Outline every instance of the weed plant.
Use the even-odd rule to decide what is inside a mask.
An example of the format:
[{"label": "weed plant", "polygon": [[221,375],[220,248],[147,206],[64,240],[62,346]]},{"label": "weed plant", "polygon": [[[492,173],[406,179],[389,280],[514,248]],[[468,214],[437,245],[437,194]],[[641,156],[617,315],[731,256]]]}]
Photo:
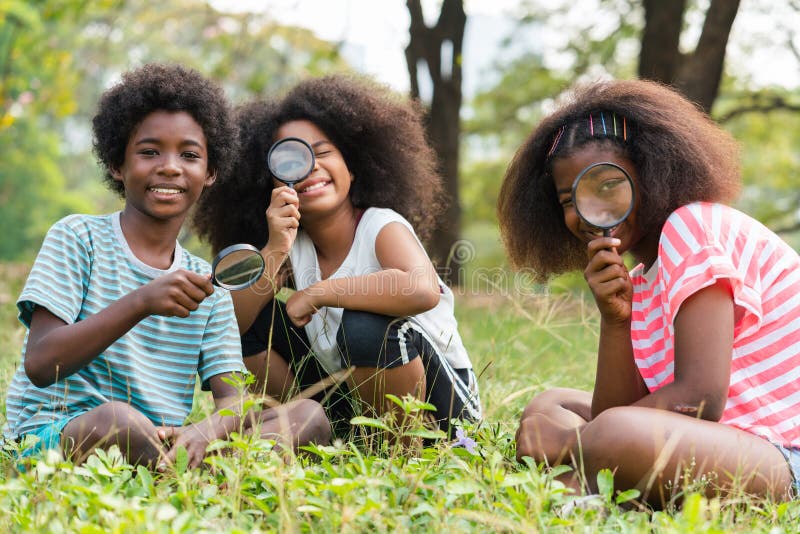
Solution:
[{"label": "weed plant", "polygon": [[[273,441],[236,434],[210,445],[211,453],[202,468],[189,469],[183,455],[165,472],[156,473],[128,464],[117,449],[99,451],[80,466],[64,459],[57,450],[36,456],[24,470],[19,468],[15,453],[26,444],[4,443],[0,455],[0,532],[172,533],[189,532],[690,532],[799,532],[800,503],[774,503],[742,494],[708,499],[701,494],[706,482],[690,481],[679,492],[682,504],[656,513],[637,504],[637,492],[618,492],[610,470],[598,474],[599,495],[587,506],[576,506],[576,497],[554,478],[566,468],[549,469],[515,461],[514,434],[521,409],[533,395],[553,386],[592,387],[597,320],[593,307],[581,293],[556,289],[536,296],[459,295],[457,305],[460,330],[477,370],[486,419],[480,424],[462,426],[456,440],[436,439],[438,434],[425,423],[426,404],[412,399],[391,399],[407,417],[402,427],[391,418],[359,416],[353,420],[352,439],[305,448],[297,455],[275,451]],[[0,265],[0,400],[3,415],[5,391],[18,362],[25,331],[16,319],[15,302],[27,272],[26,266]],[[214,404],[199,390],[192,419],[204,416]]]}]

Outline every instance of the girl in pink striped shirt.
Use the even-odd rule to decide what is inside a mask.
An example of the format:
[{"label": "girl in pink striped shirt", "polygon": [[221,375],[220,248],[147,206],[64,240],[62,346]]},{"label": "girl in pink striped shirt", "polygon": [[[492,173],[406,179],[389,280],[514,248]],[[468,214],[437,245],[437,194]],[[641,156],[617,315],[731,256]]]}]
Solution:
[{"label": "girl in pink striped shirt", "polygon": [[[800,463],[800,260],[796,252],[759,222],[727,205],[735,199],[741,185],[736,142],[686,99],[669,88],[647,81],[608,81],[575,88],[560,108],[542,121],[518,151],[505,176],[498,205],[501,230],[513,264],[533,268],[543,278],[581,268],[597,303],[601,318],[596,380],[593,393],[558,388],[536,396],[524,410],[517,436],[517,454],[550,464],[570,463],[583,470],[590,490],[600,469],[614,469],[617,489],[639,488],[647,502],[662,507],[689,479],[706,479],[708,495],[738,490],[782,500],[797,491]],[[573,204],[572,185],[581,171],[598,162],[612,162],[630,174],[636,191],[632,212],[605,237],[580,219]],[[629,272],[620,256],[627,251],[638,265]],[[564,479],[577,488],[580,483],[575,476]]]}]

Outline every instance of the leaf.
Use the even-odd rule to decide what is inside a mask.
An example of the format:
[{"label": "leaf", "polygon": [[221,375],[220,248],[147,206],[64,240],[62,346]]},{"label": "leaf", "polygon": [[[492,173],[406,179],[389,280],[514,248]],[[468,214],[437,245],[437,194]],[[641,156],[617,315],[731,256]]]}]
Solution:
[{"label": "leaf", "polygon": [[597,481],[598,493],[603,497],[606,502],[610,502],[612,500],[614,484],[613,478],[613,474],[610,469],[602,469],[597,474]]},{"label": "leaf", "polygon": [[355,416],[350,421],[351,425],[358,426],[363,426],[381,429],[382,430],[389,431],[390,429],[388,425],[383,421],[379,419],[365,417],[363,416]]},{"label": "leaf", "polygon": [[154,488],[154,480],[152,475],[148,469],[141,465],[137,465],[137,479],[141,486],[145,491],[148,495],[152,495]]},{"label": "leaf", "polygon": [[402,436],[413,437],[417,437],[425,439],[442,439],[447,435],[441,430],[426,429],[424,428],[417,428],[402,432]]},{"label": "leaf", "polygon": [[572,466],[564,464],[561,464],[556,466],[551,469],[550,473],[553,478],[556,478],[563,474],[570,472],[574,470]]},{"label": "leaf", "polygon": [[19,25],[26,26],[28,30],[35,31],[40,31],[42,28],[42,21],[37,11],[26,2],[12,0],[12,1],[3,2],[0,6],[0,15]]},{"label": "leaf", "polygon": [[517,472],[506,475],[500,485],[502,487],[517,486],[531,481],[531,477],[529,472]]},{"label": "leaf", "polygon": [[177,447],[176,456],[175,467],[177,475],[181,475],[186,472],[188,466],[189,460],[188,453],[185,447],[181,446]]},{"label": "leaf", "polygon": [[481,486],[469,480],[457,480],[447,484],[447,492],[451,494],[458,495],[464,495],[477,493],[481,490]]},{"label": "leaf", "polygon": [[386,399],[392,402],[398,406],[399,407],[403,408],[406,412],[407,414],[408,410],[406,408],[406,404],[403,400],[396,396],[392,394],[386,393],[388,394],[385,394]]},{"label": "leaf", "polygon": [[638,489],[629,489],[619,493],[618,494],[615,499],[615,504],[622,504],[638,498],[641,494]]}]

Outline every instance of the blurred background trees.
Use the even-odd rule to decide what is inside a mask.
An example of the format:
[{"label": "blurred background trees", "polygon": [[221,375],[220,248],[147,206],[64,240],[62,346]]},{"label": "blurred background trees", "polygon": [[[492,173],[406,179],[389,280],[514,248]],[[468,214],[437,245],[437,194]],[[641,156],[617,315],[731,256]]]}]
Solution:
[{"label": "blurred background trees", "polygon": [[[409,16],[407,54],[410,94],[428,106],[429,135],[439,154],[454,202],[430,248],[442,266],[452,243],[463,236],[475,242],[479,260],[490,266],[504,263],[496,232],[495,201],[504,170],[517,147],[558,94],[578,78],[644,76],[676,85],[741,140],[746,187],[739,206],[795,242],[800,224],[800,186],[800,87],[765,83],[757,79],[758,65],[747,65],[743,58],[769,45],[789,51],[795,72],[800,66],[800,41],[795,30],[800,0],[777,3],[766,0],[577,0],[570,2],[524,0],[508,17],[510,34],[473,91],[464,91],[461,68],[470,60],[463,41],[471,30],[470,0],[406,1]],[[352,69],[341,52],[346,43],[321,40],[311,30],[281,25],[266,11],[225,12],[202,0],[127,1],[123,0],[0,0],[0,260],[30,261],[48,227],[61,216],[73,212],[103,213],[118,208],[120,200],[104,188],[91,152],[90,120],[98,97],[124,71],[148,61],[178,61],[220,80],[234,102],[278,93],[302,77]],[[753,20],[770,21],[767,32],[745,32]]]}]

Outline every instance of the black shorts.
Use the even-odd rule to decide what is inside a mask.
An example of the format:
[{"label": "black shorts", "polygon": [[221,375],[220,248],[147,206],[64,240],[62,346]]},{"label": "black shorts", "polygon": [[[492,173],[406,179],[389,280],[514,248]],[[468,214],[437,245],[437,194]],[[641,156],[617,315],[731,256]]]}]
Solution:
[{"label": "black shorts", "polygon": [[[450,418],[477,421],[482,417],[476,378],[472,369],[455,369],[441,356],[415,324],[406,318],[398,318],[362,311],[344,310],[337,338],[342,368],[357,367],[391,368],[406,364],[418,357],[422,359],[426,377],[427,401],[437,408],[432,414],[440,428],[452,434]],[[284,303],[276,300],[263,308],[253,325],[242,337],[242,350],[245,357],[263,353],[267,348],[271,332],[271,347],[289,364],[295,375],[299,388],[303,389],[318,382],[328,375],[314,355],[304,327],[296,328],[287,317]],[[360,412],[345,383],[331,393],[321,392],[314,398],[322,402],[338,434],[344,429],[349,430],[349,420]]]}]

